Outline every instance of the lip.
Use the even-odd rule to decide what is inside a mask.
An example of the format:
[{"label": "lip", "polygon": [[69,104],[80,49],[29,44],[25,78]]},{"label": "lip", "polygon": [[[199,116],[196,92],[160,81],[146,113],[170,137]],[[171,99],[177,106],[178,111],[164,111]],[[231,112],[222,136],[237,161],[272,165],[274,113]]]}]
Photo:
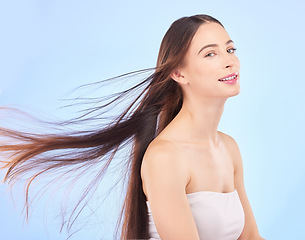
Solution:
[{"label": "lip", "polygon": [[228,75],[224,77],[219,79],[220,80],[233,76],[236,76],[234,75],[238,76],[239,75],[238,72],[234,72],[234,73]]},{"label": "lip", "polygon": [[233,84],[237,83],[238,79],[238,75],[237,77],[231,80],[222,81],[218,80],[221,82],[228,84]]}]

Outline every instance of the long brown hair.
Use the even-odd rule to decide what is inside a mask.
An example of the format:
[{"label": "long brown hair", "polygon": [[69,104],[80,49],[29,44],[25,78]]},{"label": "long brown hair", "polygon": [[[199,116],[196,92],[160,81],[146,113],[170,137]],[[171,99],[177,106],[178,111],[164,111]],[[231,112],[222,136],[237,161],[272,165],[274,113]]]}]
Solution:
[{"label": "long brown hair", "polygon": [[[156,67],[151,75],[135,86],[117,94],[116,98],[104,105],[94,108],[91,112],[103,109],[110,104],[114,103],[127,94],[144,86],[143,90],[135,98],[128,108],[109,124],[90,131],[76,131],[68,133],[64,131],[56,134],[36,134],[0,127],[0,135],[11,140],[0,146],[0,152],[7,157],[2,161],[2,168],[7,168],[4,181],[11,183],[25,175],[31,173],[27,183],[25,203],[27,211],[29,206],[29,189],[34,180],[49,173],[64,169],[88,169],[102,162],[103,166],[95,175],[72,213],[75,217],[64,223],[69,229],[79,214],[75,213],[81,202],[85,202],[89,192],[95,190],[117,151],[128,143],[133,143],[127,168],[128,182],[127,192],[117,227],[122,226],[121,239],[148,239],[148,224],[146,198],[142,188],[142,182],[140,174],[140,170],[143,156],[149,144],[173,119],[181,109],[183,101],[183,96],[181,88],[177,82],[171,79],[170,75],[174,69],[183,64],[184,57],[196,32],[201,24],[209,22],[215,22],[223,26],[218,20],[208,15],[197,15],[181,18],[173,22],[163,38],[160,48]],[[137,74],[149,70],[149,69],[130,73]],[[61,150],[60,154],[51,153],[56,150]],[[73,121],[65,121],[65,126]],[[78,121],[85,121],[79,117]],[[123,216],[123,225],[120,224]]]}]

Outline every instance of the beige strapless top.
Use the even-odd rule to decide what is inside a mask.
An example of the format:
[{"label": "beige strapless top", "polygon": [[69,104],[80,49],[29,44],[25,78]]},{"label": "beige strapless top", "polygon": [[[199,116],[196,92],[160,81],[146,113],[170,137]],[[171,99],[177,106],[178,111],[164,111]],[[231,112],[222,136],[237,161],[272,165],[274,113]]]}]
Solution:
[{"label": "beige strapless top", "polygon": [[[236,240],[241,234],[243,230],[245,221],[245,217],[243,209],[237,190],[236,189],[232,192],[226,193],[207,191],[202,191],[186,194],[188,201],[190,205],[200,238],[200,240]],[[161,239],[156,228],[148,201],[147,200],[148,214],[149,233],[150,239]]]}]

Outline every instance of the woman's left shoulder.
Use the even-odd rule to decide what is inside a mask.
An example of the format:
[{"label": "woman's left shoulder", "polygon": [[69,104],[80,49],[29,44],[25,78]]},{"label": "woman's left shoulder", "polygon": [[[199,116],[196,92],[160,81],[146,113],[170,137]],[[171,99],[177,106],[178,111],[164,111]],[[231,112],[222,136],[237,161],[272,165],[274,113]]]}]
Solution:
[{"label": "woman's left shoulder", "polygon": [[217,132],[219,135],[221,139],[224,143],[228,144],[233,147],[238,147],[238,145],[234,138],[227,134],[220,131],[217,131]]},{"label": "woman's left shoulder", "polygon": [[218,131],[220,137],[222,142],[223,142],[226,148],[231,155],[234,160],[235,163],[233,164],[236,164],[236,161],[242,161],[241,159],[241,155],[239,147],[237,143],[234,138],[229,135],[222,132]]}]

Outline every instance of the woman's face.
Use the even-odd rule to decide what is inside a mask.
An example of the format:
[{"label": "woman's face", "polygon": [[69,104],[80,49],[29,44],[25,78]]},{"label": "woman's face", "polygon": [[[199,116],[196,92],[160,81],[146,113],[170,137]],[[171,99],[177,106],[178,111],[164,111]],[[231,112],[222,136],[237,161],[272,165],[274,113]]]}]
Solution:
[{"label": "woman's face", "polygon": [[[240,92],[239,76],[240,64],[239,60],[235,54],[234,45],[225,29],[220,25],[211,21],[210,23],[205,23],[200,26],[193,39],[185,57],[184,66],[179,69],[184,81],[184,90],[193,94],[206,97],[228,97],[236,95]],[[223,81],[218,80],[227,76],[227,75],[237,72],[238,73],[237,80],[234,84],[229,84]],[[209,44],[213,44],[212,46],[208,46]]]}]

